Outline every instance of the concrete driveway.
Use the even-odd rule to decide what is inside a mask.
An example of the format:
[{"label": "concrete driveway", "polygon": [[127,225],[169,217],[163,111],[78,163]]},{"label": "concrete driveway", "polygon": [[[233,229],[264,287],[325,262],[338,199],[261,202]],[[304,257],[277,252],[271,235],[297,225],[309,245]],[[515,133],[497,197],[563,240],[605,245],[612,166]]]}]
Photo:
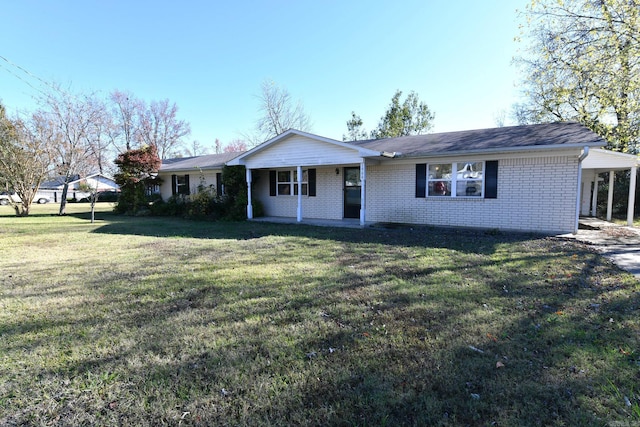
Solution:
[{"label": "concrete driveway", "polygon": [[640,228],[624,226],[610,223],[596,218],[582,218],[580,221],[580,228],[577,234],[566,234],[559,237],[574,239],[592,245],[600,252],[621,268],[633,274],[636,278],[640,279]]}]

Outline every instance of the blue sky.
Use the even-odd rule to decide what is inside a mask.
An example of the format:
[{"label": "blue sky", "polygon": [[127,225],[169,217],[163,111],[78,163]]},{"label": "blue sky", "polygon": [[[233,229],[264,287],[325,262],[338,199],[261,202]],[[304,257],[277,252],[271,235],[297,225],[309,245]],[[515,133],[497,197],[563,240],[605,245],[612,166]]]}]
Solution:
[{"label": "blue sky", "polygon": [[523,10],[528,0],[475,0],[319,1],[289,0],[251,1],[77,0],[21,0],[4,3],[2,13],[0,55],[29,72],[31,76],[0,59],[0,98],[10,112],[31,110],[42,83],[33,76],[68,87],[73,91],[97,91],[105,95],[115,89],[129,92],[146,101],[168,99],[179,106],[179,117],[191,123],[192,133],[189,139],[211,146],[217,137],[223,145],[251,130],[259,115],[257,97],[264,79],[273,80],[303,104],[313,123],[312,133],[341,140],[352,109],[361,116],[368,131],[376,126],[397,88],[405,93],[413,90],[436,113],[434,132],[495,127],[495,116],[519,100],[518,74],[511,62],[520,47],[513,39],[519,34],[517,9]]}]

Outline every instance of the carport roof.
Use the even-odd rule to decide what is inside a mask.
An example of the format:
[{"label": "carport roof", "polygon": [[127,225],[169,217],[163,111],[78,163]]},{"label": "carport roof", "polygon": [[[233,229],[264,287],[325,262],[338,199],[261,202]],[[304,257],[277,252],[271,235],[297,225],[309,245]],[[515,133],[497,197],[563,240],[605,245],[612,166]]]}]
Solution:
[{"label": "carport roof", "polygon": [[639,159],[637,155],[628,154],[601,149],[592,149],[583,161],[582,165],[583,169],[595,169],[603,172],[607,171],[624,170],[629,169],[640,164]]}]

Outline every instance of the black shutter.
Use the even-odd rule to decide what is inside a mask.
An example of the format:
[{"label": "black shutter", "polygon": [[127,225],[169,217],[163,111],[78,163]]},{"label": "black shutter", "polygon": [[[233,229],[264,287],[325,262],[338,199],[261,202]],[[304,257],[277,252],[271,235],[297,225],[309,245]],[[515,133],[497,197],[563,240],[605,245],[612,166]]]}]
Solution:
[{"label": "black shutter", "polygon": [[498,161],[487,161],[485,164],[485,198],[493,199],[497,199],[498,173]]},{"label": "black shutter", "polygon": [[172,195],[174,195],[175,196],[177,192],[177,176],[175,175],[171,175],[171,179]]},{"label": "black shutter", "polygon": [[216,173],[216,193],[218,197],[221,197],[223,194],[222,177],[222,173]]},{"label": "black shutter", "polygon": [[317,196],[316,195],[316,169],[308,169],[308,196],[313,197]]},{"label": "black shutter", "polygon": [[190,195],[190,190],[189,175],[186,175],[184,176],[185,180],[185,187],[184,194],[186,195]]},{"label": "black shutter", "polygon": [[415,194],[415,198],[426,198],[426,172],[427,164],[416,164],[416,171]]},{"label": "black shutter", "polygon": [[277,192],[276,191],[276,179],[277,175],[275,170],[271,170],[269,171],[270,191],[270,196],[276,196]]}]

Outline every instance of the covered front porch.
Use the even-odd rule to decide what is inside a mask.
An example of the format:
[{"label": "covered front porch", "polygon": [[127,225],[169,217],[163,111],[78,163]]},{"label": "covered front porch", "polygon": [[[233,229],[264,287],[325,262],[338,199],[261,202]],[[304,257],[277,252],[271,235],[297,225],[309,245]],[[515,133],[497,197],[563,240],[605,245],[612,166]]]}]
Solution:
[{"label": "covered front porch", "polygon": [[295,130],[290,130],[233,159],[228,165],[245,165],[248,191],[247,218],[251,220],[255,218],[252,200],[259,200],[264,208],[264,214],[269,217],[293,217],[299,223],[308,220],[332,220],[355,219],[360,227],[366,226],[367,192],[367,166],[380,162],[385,153],[364,148]]},{"label": "covered front porch", "polygon": [[600,175],[608,172],[608,192],[607,197],[606,220],[610,222],[612,218],[615,181],[615,173],[629,173],[629,189],[627,197],[627,225],[632,227],[635,213],[634,209],[637,177],[638,157],[634,155],[620,153],[602,149],[592,149],[582,163],[582,177],[580,191],[580,204],[579,215],[595,217],[598,203],[598,191],[599,183],[605,181]]}]

